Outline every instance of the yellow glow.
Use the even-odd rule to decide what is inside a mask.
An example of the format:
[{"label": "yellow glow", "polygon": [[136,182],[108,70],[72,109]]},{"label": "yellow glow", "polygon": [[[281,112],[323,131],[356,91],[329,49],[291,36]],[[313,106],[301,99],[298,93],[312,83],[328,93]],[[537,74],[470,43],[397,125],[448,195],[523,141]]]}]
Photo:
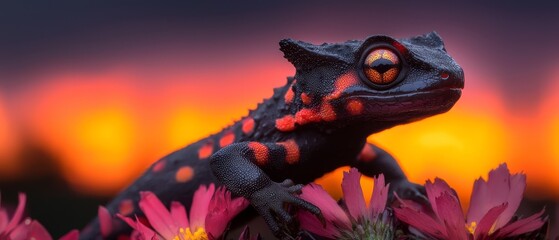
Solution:
[{"label": "yellow glow", "polygon": [[162,154],[178,149],[207,136],[209,133],[218,131],[227,124],[226,120],[222,118],[215,118],[214,115],[203,112],[194,108],[190,108],[187,106],[183,106],[166,115],[163,124],[158,127],[164,129],[163,134],[161,137],[162,145],[164,146]]},{"label": "yellow glow", "polygon": [[[517,144],[524,148],[524,153],[518,161],[522,163],[520,170],[524,171],[527,175],[528,191],[531,196],[548,198],[552,197],[556,198],[559,197],[559,175],[556,173],[559,172],[559,95],[556,94],[559,89],[559,71],[555,69],[550,77],[552,85],[547,88],[541,103],[535,116],[531,116],[531,121],[526,121],[520,127],[525,128],[527,132],[531,132],[532,136],[524,137],[522,140],[528,139],[528,141],[522,141]],[[547,190],[552,189],[556,191]]]},{"label": "yellow glow", "polygon": [[[114,194],[127,184],[146,167],[141,160],[144,147],[141,143],[137,128],[138,116],[129,102],[131,98],[130,90],[126,91],[126,81],[130,77],[120,73],[107,73],[96,76],[79,76],[71,74],[58,76],[56,81],[41,87],[41,91],[31,92],[25,96],[25,100],[31,107],[26,114],[27,123],[32,130],[34,137],[53,153],[61,168],[63,175],[76,190],[90,194],[105,195]],[[90,78],[103,80],[93,82]]]},{"label": "yellow glow", "polygon": [[130,179],[138,170],[137,156],[139,144],[135,132],[131,116],[121,109],[102,108],[77,116],[76,120],[68,123],[67,130],[63,135],[66,139],[68,146],[62,149],[62,154],[67,161],[63,162],[64,173],[72,184],[73,183],[78,189],[89,189],[102,192],[114,192],[127,183]]},{"label": "yellow glow", "polygon": [[[370,140],[385,149],[398,159],[401,166],[408,176],[410,180],[422,184],[428,179],[439,177],[444,179],[457,191],[462,203],[467,204],[474,180],[481,176],[485,176],[489,170],[494,169],[500,162],[506,162],[508,154],[507,141],[508,137],[503,123],[499,121],[497,116],[493,116],[489,113],[470,112],[462,109],[457,109],[448,113],[423,120],[419,122],[394,128],[372,136]],[[348,168],[340,168],[334,172],[326,175],[317,182],[325,187],[334,196],[338,198],[342,196],[340,185],[343,171],[347,171]],[[371,178],[363,178],[361,182],[364,189],[365,197],[370,197],[373,184]]]},{"label": "yellow glow", "polygon": [[508,136],[503,122],[489,112],[469,111],[462,109],[457,109],[448,113],[423,120],[419,122],[394,128],[373,136],[371,140],[383,147],[391,153],[399,160],[400,164],[411,180],[418,183],[424,183],[426,179],[431,179],[438,177],[445,179],[450,185],[456,189],[463,203],[467,203],[473,182],[477,178],[486,174],[490,169],[495,168],[498,164],[507,160],[507,142]]}]

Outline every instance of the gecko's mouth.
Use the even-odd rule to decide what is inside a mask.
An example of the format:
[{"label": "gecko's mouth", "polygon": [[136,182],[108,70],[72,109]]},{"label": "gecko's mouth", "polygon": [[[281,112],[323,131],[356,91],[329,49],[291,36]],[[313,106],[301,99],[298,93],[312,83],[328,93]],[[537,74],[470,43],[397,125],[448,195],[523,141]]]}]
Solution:
[{"label": "gecko's mouth", "polygon": [[346,99],[358,99],[365,103],[367,110],[363,117],[376,121],[380,120],[385,121],[412,122],[427,117],[445,112],[451,109],[461,96],[462,88],[450,87],[452,88],[442,88],[408,93],[404,94],[389,95],[381,95],[361,94],[350,96]]}]

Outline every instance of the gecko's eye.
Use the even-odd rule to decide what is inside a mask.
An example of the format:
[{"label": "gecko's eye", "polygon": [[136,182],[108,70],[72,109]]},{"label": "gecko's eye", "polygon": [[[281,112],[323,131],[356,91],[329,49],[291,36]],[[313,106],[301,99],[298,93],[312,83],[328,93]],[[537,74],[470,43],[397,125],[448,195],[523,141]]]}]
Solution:
[{"label": "gecko's eye", "polygon": [[369,53],[366,57],[363,63],[363,68],[364,74],[368,80],[377,85],[388,85],[394,82],[398,77],[401,71],[402,67],[401,61],[398,55],[392,49],[386,48],[376,48]]}]

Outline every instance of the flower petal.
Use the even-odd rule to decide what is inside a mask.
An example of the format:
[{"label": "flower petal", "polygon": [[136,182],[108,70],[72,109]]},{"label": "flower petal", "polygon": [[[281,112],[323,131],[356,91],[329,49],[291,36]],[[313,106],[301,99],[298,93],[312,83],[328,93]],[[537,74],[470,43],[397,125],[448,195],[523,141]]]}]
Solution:
[{"label": "flower petal", "polygon": [[205,225],[206,232],[208,232],[211,236],[215,237],[219,237],[224,231],[231,219],[235,217],[239,212],[243,210],[248,206],[249,202],[245,199],[241,197],[233,200],[231,198],[231,193],[227,191],[225,187],[219,187],[213,196],[209,204],[208,210],[208,214],[206,218]]},{"label": "flower petal", "polygon": [[[526,186],[526,175],[522,173],[518,173],[516,174],[510,175],[505,163],[503,169],[504,167],[503,173],[506,169],[506,173],[509,177],[509,183],[508,190],[509,188],[508,194],[505,201],[508,203],[508,207],[505,210],[499,217],[496,222],[495,228],[498,229],[502,227],[508,223],[512,218],[519,207],[522,200],[523,196]],[[489,176],[491,179],[491,172]]]},{"label": "flower petal", "polygon": [[79,238],[79,231],[75,229],[71,231],[59,238],[59,240],[78,240]]},{"label": "flower petal", "polygon": [[331,220],[326,220],[326,226],[314,215],[307,211],[299,211],[297,215],[298,221],[299,219],[301,229],[302,229],[320,236],[329,238],[334,239],[338,238],[340,235],[340,230],[335,226]]},{"label": "flower petal", "polygon": [[447,235],[448,239],[464,240],[468,240],[468,235],[465,230],[465,218],[463,213],[459,202],[456,196],[449,192],[444,192],[443,194],[435,199],[439,218],[444,223],[446,227]]},{"label": "flower petal", "polygon": [[44,240],[52,240],[52,238],[48,232],[38,221],[34,220],[29,224],[28,228],[27,239]]},{"label": "flower petal", "polygon": [[508,202],[503,204],[495,207],[489,210],[483,217],[477,225],[475,229],[474,235],[474,239],[485,239],[483,238],[489,236],[491,230],[494,226],[498,218],[508,206]]},{"label": "flower petal", "polygon": [[7,233],[4,235],[8,235],[7,239],[12,240],[25,240],[27,239],[28,229],[28,224],[29,224],[31,220],[29,219],[24,220],[29,222],[27,224],[24,222],[19,224],[13,229],[9,232],[5,232]]},{"label": "flower petal", "polygon": [[479,222],[486,212],[487,212],[492,208],[507,202],[508,206],[502,214],[498,218],[495,225],[495,229],[498,229],[508,223],[516,211],[520,204],[526,184],[526,178],[525,174],[516,174],[512,175],[511,176],[506,164],[499,165],[498,169],[490,170],[487,181],[481,178],[475,181],[470,203],[470,208],[467,215],[467,222]]},{"label": "flower petal", "polygon": [[109,236],[112,231],[112,217],[110,213],[105,207],[99,205],[98,210],[98,217],[100,226],[101,234],[104,238],[105,237]]},{"label": "flower petal", "polygon": [[119,213],[117,213],[116,216],[129,225],[131,228],[136,229],[136,222],[132,219],[129,217],[125,217],[127,216],[122,215]]},{"label": "flower petal", "polygon": [[[152,230],[149,227],[145,226],[136,216],[136,220],[134,220],[119,213],[115,215],[122,220],[130,226],[134,230],[131,236],[136,235],[141,236],[137,238],[137,239],[158,239],[157,234]],[[136,238],[130,238],[132,239],[136,239]]]},{"label": "flower petal", "polygon": [[[321,210],[322,214],[326,221],[331,221],[333,225],[339,228],[346,230],[351,230],[352,225],[350,220],[346,213],[328,193],[320,186],[313,183],[311,183],[303,187],[300,198],[309,202],[313,204]],[[314,218],[318,221],[316,217]]]},{"label": "flower petal", "polygon": [[3,233],[8,224],[9,218],[7,212],[3,209],[0,208],[0,233]]},{"label": "flower petal", "polygon": [[[136,222],[135,220],[136,225],[135,229],[142,235],[144,240],[148,240],[159,239],[158,236],[153,230],[146,226],[140,221],[136,218]],[[172,238],[167,238],[163,237],[162,239],[174,239]]]},{"label": "flower petal", "polygon": [[443,180],[439,178],[435,178],[434,182],[432,183],[429,179],[426,183],[425,186],[428,198],[431,205],[435,214],[438,215],[437,205],[436,202],[436,198],[440,196],[445,192],[454,193],[454,192],[447,183]]},{"label": "flower petal", "polygon": [[166,239],[171,239],[175,236],[178,231],[178,228],[174,222],[169,211],[165,207],[155,194],[151,192],[141,192],[141,199],[139,203],[139,206],[147,218],[152,227],[156,231]]},{"label": "flower petal", "polygon": [[27,240],[31,239],[42,240],[52,240],[52,238],[48,232],[38,221],[32,220],[28,218],[18,225],[9,233],[9,237],[5,239],[16,240]]},{"label": "flower petal", "polygon": [[343,179],[341,184],[344,197],[345,206],[346,206],[352,218],[356,221],[363,217],[368,218],[369,215],[366,208],[363,192],[361,187],[360,182],[361,175],[356,168],[352,168],[347,172],[343,172]]},{"label": "flower petal", "polygon": [[467,215],[467,222],[469,223],[474,222],[478,223],[487,211],[486,203],[486,199],[490,199],[489,193],[488,186],[484,179],[480,177],[475,181],[470,199],[470,206]]},{"label": "flower petal", "polygon": [[407,207],[397,207],[393,209],[395,215],[399,220],[404,222],[408,224],[412,227],[425,234],[429,235],[434,238],[439,239],[447,239],[447,233],[445,227],[439,222],[428,215],[420,211]]},{"label": "flower petal", "polygon": [[522,234],[534,231],[540,228],[545,224],[545,220],[540,218],[545,213],[545,209],[541,209],[543,210],[527,218],[521,219],[504,226],[496,232],[496,239],[498,239],[507,237],[511,237]]},{"label": "flower petal", "polygon": [[370,208],[371,219],[376,219],[380,214],[384,212],[388,196],[388,190],[390,184],[385,185],[384,175],[380,174],[378,177],[374,178],[374,186],[371,197],[369,206]]},{"label": "flower petal", "polygon": [[210,184],[208,188],[202,184],[194,194],[193,199],[192,205],[190,211],[190,228],[194,231],[199,228],[205,226],[205,221],[208,211],[208,207],[211,199],[212,199],[215,189],[215,184]]},{"label": "flower petal", "polygon": [[9,232],[17,226],[21,221],[23,214],[26,202],[26,195],[23,193],[19,193],[18,198],[18,205],[14,214],[11,220],[5,228],[4,230],[5,232]]},{"label": "flower petal", "polygon": [[171,204],[171,216],[174,222],[176,223],[179,228],[188,228],[189,224],[185,207],[180,202],[172,201]]}]

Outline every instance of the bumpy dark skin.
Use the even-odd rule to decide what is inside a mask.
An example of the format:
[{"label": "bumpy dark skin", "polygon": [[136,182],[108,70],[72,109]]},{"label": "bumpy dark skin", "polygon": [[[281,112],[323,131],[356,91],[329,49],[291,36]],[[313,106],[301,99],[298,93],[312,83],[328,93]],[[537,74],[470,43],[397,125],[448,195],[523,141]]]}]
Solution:
[{"label": "bumpy dark skin", "polygon": [[[175,152],[158,161],[139,179],[110,203],[107,207],[112,214],[122,212],[128,215],[141,215],[137,205],[140,191],[153,191],[166,205],[172,200],[179,200],[189,207],[194,190],[201,184],[215,183],[224,185],[234,194],[249,199],[252,205],[278,237],[285,237],[280,230],[281,225],[292,221],[292,216],[283,208],[286,204],[305,209],[320,216],[320,209],[296,197],[303,185],[341,166],[353,166],[368,177],[383,173],[394,191],[400,196],[407,198],[422,198],[422,187],[409,182],[393,157],[378,147],[365,141],[369,135],[401,124],[405,124],[448,111],[460,97],[464,82],[463,71],[447,53],[440,37],[434,32],[421,36],[398,40],[385,36],[372,36],[363,41],[349,41],[344,43],[315,45],[289,39],[280,41],[280,48],[296,69],[296,76],[288,78],[286,86],[275,89],[272,97],[262,102],[244,118],[219,132]],[[100,232],[96,219],[82,235],[84,239],[96,238]],[[110,239],[127,230],[123,223],[115,220]]]}]

